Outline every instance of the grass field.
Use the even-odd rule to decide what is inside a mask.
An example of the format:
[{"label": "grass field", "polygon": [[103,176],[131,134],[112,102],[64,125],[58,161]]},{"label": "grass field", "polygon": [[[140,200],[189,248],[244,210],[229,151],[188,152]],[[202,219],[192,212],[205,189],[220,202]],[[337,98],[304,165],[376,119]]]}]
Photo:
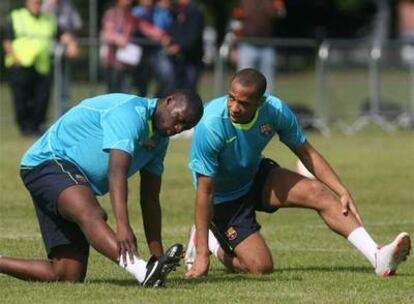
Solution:
[{"label": "grass field", "polygon": [[[167,288],[154,290],[140,288],[125,272],[92,250],[86,283],[82,284],[55,283],[51,284],[23,282],[0,274],[0,303],[245,303],[414,303],[414,263],[412,259],[401,265],[398,276],[387,279],[377,278],[366,260],[340,237],[330,232],[315,213],[307,210],[282,210],[271,216],[260,214],[259,219],[262,225],[262,232],[270,247],[274,258],[276,269],[274,273],[264,276],[245,275],[229,273],[212,257],[209,277],[189,281],[183,278],[183,267],[169,277]],[[366,129],[351,138],[336,132],[331,138],[325,138],[317,134],[309,134],[309,139],[331,162],[346,183],[352,190],[367,228],[379,243],[390,242],[400,231],[407,231],[414,235],[414,132],[402,131],[389,135],[374,127]],[[19,137],[12,121],[7,93],[4,87],[0,87],[1,104],[0,173],[0,255],[34,258],[43,258],[45,254],[35,214],[27,192],[18,177],[18,166],[21,155],[34,140]],[[164,246],[175,242],[186,243],[187,230],[192,221],[194,193],[187,164],[190,141],[180,139],[172,141],[166,163],[162,196]],[[132,222],[138,237],[140,253],[148,258],[148,252],[145,246],[137,194],[138,180],[132,177],[129,184]],[[289,151],[274,140],[264,153],[274,158],[284,166],[293,168],[295,160]],[[107,196],[100,200],[110,215],[110,224],[114,223]]]}]

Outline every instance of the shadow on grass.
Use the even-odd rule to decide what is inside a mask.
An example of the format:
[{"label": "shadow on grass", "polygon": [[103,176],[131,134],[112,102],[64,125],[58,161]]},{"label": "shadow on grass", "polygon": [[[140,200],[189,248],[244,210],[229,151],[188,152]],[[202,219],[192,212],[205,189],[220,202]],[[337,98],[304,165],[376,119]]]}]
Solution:
[{"label": "shadow on grass", "polygon": [[[201,284],[230,283],[253,282],[261,282],[284,281],[299,281],[303,279],[299,277],[289,278],[277,276],[277,271],[271,274],[262,275],[258,275],[235,273],[224,270],[216,270],[212,275],[211,273],[207,276],[194,279],[188,279],[184,277],[184,274],[180,277],[171,278],[167,280],[167,287],[177,287],[184,288],[193,286]],[[107,279],[93,279],[87,280],[88,283],[93,284],[111,284],[121,286],[139,286],[136,280],[130,279],[123,279],[109,278]]]},{"label": "shadow on grass", "polygon": [[[303,279],[302,275],[310,272],[331,273],[366,273],[374,275],[373,269],[369,267],[336,266],[334,267],[316,267],[288,267],[275,269],[274,273],[263,275],[257,275],[237,273],[230,272],[224,269],[222,270],[216,270],[208,275],[209,276],[193,279],[186,279],[184,276],[180,277],[174,277],[167,280],[167,288],[192,288],[195,286],[202,284],[209,284],[224,283],[229,284],[233,283],[254,282],[297,281],[302,281]],[[95,284],[110,284],[127,287],[134,286],[139,286],[136,280],[130,279],[123,279],[110,278],[106,279],[95,279],[87,280],[88,283]],[[414,277],[414,273],[405,273],[403,274],[397,274],[397,277]],[[294,276],[287,276],[284,275],[294,274]]]},{"label": "shadow on grass", "polygon": [[373,273],[373,269],[369,267],[365,267],[343,266],[324,267],[316,266],[311,266],[309,267],[293,267],[279,268],[275,270],[275,273],[290,272],[294,271],[295,272],[343,272],[364,273]]}]

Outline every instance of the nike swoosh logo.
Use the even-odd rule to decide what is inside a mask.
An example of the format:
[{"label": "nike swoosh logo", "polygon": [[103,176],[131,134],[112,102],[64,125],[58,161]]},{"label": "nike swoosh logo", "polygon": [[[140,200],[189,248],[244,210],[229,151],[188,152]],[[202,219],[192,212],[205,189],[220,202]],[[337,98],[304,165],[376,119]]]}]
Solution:
[{"label": "nike swoosh logo", "polygon": [[226,142],[227,144],[232,142],[237,139],[237,136],[235,136],[231,137],[231,138],[226,140]]}]

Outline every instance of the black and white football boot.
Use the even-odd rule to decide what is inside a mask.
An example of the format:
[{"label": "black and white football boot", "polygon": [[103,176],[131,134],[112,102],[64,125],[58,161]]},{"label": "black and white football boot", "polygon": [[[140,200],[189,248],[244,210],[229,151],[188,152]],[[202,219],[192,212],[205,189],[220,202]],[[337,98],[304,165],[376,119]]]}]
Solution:
[{"label": "black and white football boot", "polygon": [[158,287],[165,286],[165,282],[168,275],[171,271],[175,271],[178,265],[183,254],[183,245],[178,243],[173,245],[161,256],[157,259],[154,255],[149,259],[147,263],[147,273],[141,285],[145,287]]}]

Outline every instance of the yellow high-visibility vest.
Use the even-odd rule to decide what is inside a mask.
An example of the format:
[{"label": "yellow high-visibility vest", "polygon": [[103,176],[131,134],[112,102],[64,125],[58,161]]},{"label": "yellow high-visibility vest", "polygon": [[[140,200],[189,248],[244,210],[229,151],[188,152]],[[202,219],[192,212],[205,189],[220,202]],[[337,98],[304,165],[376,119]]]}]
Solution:
[{"label": "yellow high-visibility vest", "polygon": [[[27,67],[34,67],[40,74],[47,74],[50,69],[50,53],[54,36],[56,35],[57,28],[57,24],[54,16],[50,16],[45,14],[41,14],[37,17],[30,14],[30,13],[26,8],[23,8],[12,11],[11,16],[15,38],[12,42],[12,48],[14,53],[19,60],[22,66]],[[13,62],[10,55],[6,55],[5,60],[5,65],[8,67],[12,66]]]}]

